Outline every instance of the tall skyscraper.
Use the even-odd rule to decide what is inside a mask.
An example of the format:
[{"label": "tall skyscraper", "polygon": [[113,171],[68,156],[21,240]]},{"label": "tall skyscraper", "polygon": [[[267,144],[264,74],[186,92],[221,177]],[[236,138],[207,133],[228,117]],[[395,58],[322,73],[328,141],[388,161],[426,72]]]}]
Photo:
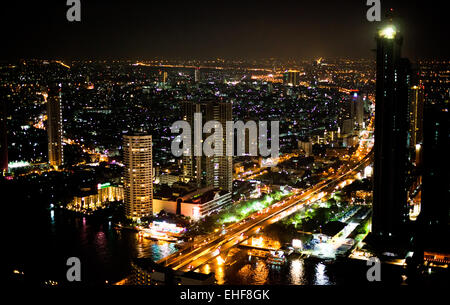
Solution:
[{"label": "tall skyscraper", "polygon": [[[191,145],[192,150],[190,151],[188,157],[183,155],[182,160],[182,181],[187,182],[193,182],[199,187],[203,184],[205,184],[206,171],[206,167],[205,158],[202,156],[194,156],[194,113],[201,113],[203,122],[206,119],[207,103],[199,102],[183,101],[182,103],[183,119],[189,123],[191,127]],[[204,140],[204,136],[202,134],[202,140]]]},{"label": "tall skyscraper", "polygon": [[168,73],[165,71],[163,71],[162,74],[162,83],[165,84],[167,83],[168,77]]},{"label": "tall skyscraper", "polygon": [[62,130],[62,120],[61,97],[61,84],[57,84],[59,85],[50,86],[43,95],[46,100],[47,104],[47,124],[48,146],[48,157],[50,165],[57,168],[63,164]]},{"label": "tall skyscraper", "polygon": [[406,168],[408,160],[408,154],[407,134],[409,126],[408,117],[408,91],[410,87],[410,64],[408,60],[401,57],[401,49],[403,37],[391,24],[379,32],[377,38],[377,55],[375,133],[375,146],[373,204],[372,234],[380,239],[385,240],[401,237],[408,222],[408,210],[406,194]]},{"label": "tall skyscraper", "polygon": [[[420,213],[417,217],[415,235],[415,247],[414,252],[416,261],[419,265],[432,267],[431,263],[439,266],[447,263],[450,251],[450,164],[448,156],[450,145],[450,133],[449,129],[450,117],[448,106],[448,67],[441,62],[422,62],[419,87],[411,92],[418,95],[419,108],[417,115],[419,121],[421,109],[423,109],[423,123],[418,122],[418,143],[416,167],[421,175],[418,180],[421,184]],[[415,100],[413,93],[412,106]]]},{"label": "tall skyscraper", "polygon": [[123,152],[125,168],[124,186],[125,212],[127,218],[137,220],[142,217],[150,216],[152,214],[153,190],[152,155],[152,136],[145,134],[137,134],[124,135],[123,140]]},{"label": "tall skyscraper", "polygon": [[449,223],[450,203],[450,164],[448,152],[450,148],[449,126],[450,120],[450,115],[448,111],[448,107],[441,107],[437,105],[429,105],[425,108],[424,121],[423,158],[423,180],[421,214],[423,224],[427,227],[433,227],[444,233],[443,229],[448,228]]},{"label": "tall skyscraper", "polygon": [[[194,135],[194,113],[201,113],[202,120],[201,125],[197,128],[203,128],[203,124],[208,121],[217,121],[221,123],[223,128],[223,133],[213,141],[222,141],[223,149],[223,155],[207,157],[204,153],[200,156],[194,156],[194,150],[192,149],[189,156],[183,156],[182,166],[183,180],[197,183],[197,187],[204,186],[213,186],[228,191],[232,191],[232,156],[226,156],[227,147],[226,138],[226,121],[232,121],[232,104],[227,102],[204,101],[198,102],[185,101],[182,105],[183,107],[183,120],[186,120],[191,125],[191,147],[194,147],[195,138]],[[211,134],[202,134],[202,143]]]},{"label": "tall skyscraper", "polygon": [[353,92],[352,94],[351,107],[351,117],[359,128],[363,128],[362,127],[364,116],[364,103],[362,94],[359,92]]},{"label": "tall skyscraper", "polygon": [[430,60],[420,61],[419,66],[420,81],[423,86],[425,104],[434,104],[436,103],[445,104],[445,101],[448,101],[450,97],[450,92],[448,86],[450,79],[449,67],[450,65],[448,60],[434,60]]},{"label": "tall skyscraper", "polygon": [[424,100],[424,95],[423,86],[419,84],[411,86],[410,93],[410,125],[409,129],[410,141],[410,148],[412,160],[415,160],[418,164],[420,149],[423,138],[423,122]]},{"label": "tall skyscraper", "polygon": [[7,137],[6,114],[6,89],[2,88],[1,90],[0,103],[0,174],[5,173],[8,171],[8,154]]},{"label": "tall skyscraper", "polygon": [[232,191],[233,172],[232,157],[226,155],[227,150],[226,121],[232,121],[232,104],[228,102],[216,102],[208,104],[207,119],[217,121],[221,123],[223,127],[222,134],[220,135],[215,135],[214,142],[222,141],[223,145],[223,156],[214,156],[206,158],[207,166],[206,164],[207,186],[213,186],[228,191]]},{"label": "tall skyscraper", "polygon": [[194,73],[194,79],[195,83],[196,83],[200,82],[201,78],[201,74],[200,67],[196,67],[198,68],[195,68]]}]

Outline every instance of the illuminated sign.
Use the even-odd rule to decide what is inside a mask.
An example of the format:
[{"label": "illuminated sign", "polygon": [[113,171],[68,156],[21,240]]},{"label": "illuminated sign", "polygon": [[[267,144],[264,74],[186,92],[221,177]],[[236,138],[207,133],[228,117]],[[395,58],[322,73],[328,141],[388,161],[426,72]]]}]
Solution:
[{"label": "illuminated sign", "polygon": [[106,183],[102,184],[98,184],[97,186],[99,190],[100,189],[106,188],[110,186],[110,183]]}]

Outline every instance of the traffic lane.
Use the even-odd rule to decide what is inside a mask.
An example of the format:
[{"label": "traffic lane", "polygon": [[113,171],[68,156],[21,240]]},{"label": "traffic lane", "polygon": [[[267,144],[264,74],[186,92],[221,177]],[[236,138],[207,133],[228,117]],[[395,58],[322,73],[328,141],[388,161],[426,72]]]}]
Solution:
[{"label": "traffic lane", "polygon": [[[351,171],[330,180],[326,180],[321,183],[326,183],[322,187],[320,184],[315,186],[311,189],[300,195],[299,197],[311,196],[314,193],[320,192],[323,188],[328,187],[332,184],[336,184],[338,180],[350,175],[354,175],[358,168],[364,165],[365,161],[357,166]],[[258,223],[262,221],[266,218],[277,216],[277,214],[294,206],[302,201],[302,199],[292,198],[290,203],[286,203],[272,211],[268,216],[264,214],[254,220],[248,227],[254,226],[257,222]],[[182,259],[185,261],[178,265],[177,268],[183,267],[186,263],[186,260],[192,260],[197,255],[193,255],[201,250],[201,246],[195,253],[191,254]],[[218,237],[214,242],[208,244],[208,249],[211,249],[211,247],[223,242],[223,238]],[[240,231],[238,232],[247,231],[248,228],[240,228],[238,227],[235,229]],[[204,250],[199,253],[203,253],[207,250]]]},{"label": "traffic lane", "polygon": [[[235,236],[248,231],[257,226],[273,217],[275,217],[280,213],[300,203],[304,203],[303,199],[293,198],[288,202],[272,211],[269,215],[264,215],[268,213],[264,213],[252,221],[246,226],[236,229],[237,232],[231,233]],[[195,260],[202,255],[196,254],[197,255],[192,254],[187,256],[183,259],[181,263],[177,264],[174,268],[178,269],[183,267],[187,265],[191,262]],[[225,238],[219,238],[208,245],[208,249],[201,251],[200,254],[204,254],[207,250],[211,250],[214,246],[218,246],[225,241]],[[306,192],[299,197],[305,197],[314,193],[316,193],[326,186],[332,182],[328,182],[328,183],[322,186],[314,186],[319,189],[313,189]],[[231,238],[230,236],[226,238]]]},{"label": "traffic lane", "polygon": [[[191,261],[184,266],[186,267],[181,270],[195,270],[201,267],[209,261],[214,258],[218,256],[216,252],[210,252]],[[280,211],[274,211],[271,216],[260,221],[258,221],[257,226],[247,231],[247,238],[256,233],[260,226],[264,227],[269,224],[273,223],[273,218],[277,217]],[[229,240],[221,246],[221,251],[225,251],[239,244],[242,240],[235,235],[234,235],[230,237],[229,236]],[[335,182],[337,185],[337,181],[329,181],[326,185],[329,189],[326,190],[327,193],[334,191],[334,186],[332,182]],[[305,201],[301,202],[297,200],[295,204],[286,209],[292,208],[296,204],[302,204],[306,203]],[[352,171],[347,173],[343,176],[354,175],[356,171]],[[316,192],[323,189],[323,186],[320,189],[313,191]],[[281,207],[277,210],[287,210]],[[193,268],[189,268],[190,265]],[[344,178],[340,177],[338,178]]]}]

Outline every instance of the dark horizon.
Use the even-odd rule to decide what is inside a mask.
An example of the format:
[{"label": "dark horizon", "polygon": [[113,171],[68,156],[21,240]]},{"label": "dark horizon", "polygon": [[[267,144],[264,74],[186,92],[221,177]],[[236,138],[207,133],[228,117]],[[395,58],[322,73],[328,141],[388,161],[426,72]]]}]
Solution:
[{"label": "dark horizon", "polygon": [[[381,22],[370,22],[365,18],[368,7],[365,0],[339,1],[290,1],[282,3],[272,3],[265,1],[253,1],[209,4],[198,1],[194,3],[177,2],[169,4],[163,3],[128,2],[86,1],[81,0],[81,22],[67,22],[66,17],[67,6],[65,0],[58,3],[5,4],[1,14],[4,46],[0,56],[1,60],[32,58],[77,60],[88,59],[151,59],[156,58],[209,59],[213,58],[244,59],[276,58],[281,59],[308,59],[321,57],[360,58],[374,58],[375,34]],[[448,59],[449,43],[445,38],[448,26],[446,22],[446,10],[442,3],[429,4],[422,1],[394,1],[382,0],[382,22],[386,19],[383,14],[391,7],[395,9],[399,26],[404,38],[403,55],[411,60],[436,58]]]}]

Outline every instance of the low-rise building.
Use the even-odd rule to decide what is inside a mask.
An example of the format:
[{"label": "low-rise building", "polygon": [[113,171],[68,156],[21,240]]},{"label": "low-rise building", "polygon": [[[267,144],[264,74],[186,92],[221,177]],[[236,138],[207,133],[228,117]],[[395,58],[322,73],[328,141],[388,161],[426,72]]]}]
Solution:
[{"label": "low-rise building", "polygon": [[96,190],[91,190],[84,192],[84,193],[74,197],[74,198],[67,206],[68,209],[73,210],[78,212],[82,212],[88,210],[93,211],[104,208],[108,203],[116,201],[122,201],[124,197],[123,188],[122,186],[113,186],[108,183],[103,184],[98,184]]},{"label": "low-rise building", "polygon": [[163,173],[157,177],[158,182],[161,184],[167,184],[168,186],[172,186],[173,184],[178,182],[180,181],[180,177],[178,175],[174,175]]},{"label": "low-rise building", "polygon": [[230,205],[232,201],[231,196],[232,196],[231,192],[212,187],[205,187],[207,188],[198,189],[184,194],[165,192],[165,194],[161,194],[155,193],[153,202],[154,212],[156,214],[163,210],[166,212],[178,215],[181,215],[195,219],[199,219],[218,211]]},{"label": "low-rise building", "polygon": [[130,278],[130,283],[133,285],[205,285],[211,285],[215,284],[215,278],[214,273],[204,274],[191,271],[187,272],[172,269],[161,265],[148,258],[138,258],[133,260],[131,264],[132,270],[132,274]]}]

